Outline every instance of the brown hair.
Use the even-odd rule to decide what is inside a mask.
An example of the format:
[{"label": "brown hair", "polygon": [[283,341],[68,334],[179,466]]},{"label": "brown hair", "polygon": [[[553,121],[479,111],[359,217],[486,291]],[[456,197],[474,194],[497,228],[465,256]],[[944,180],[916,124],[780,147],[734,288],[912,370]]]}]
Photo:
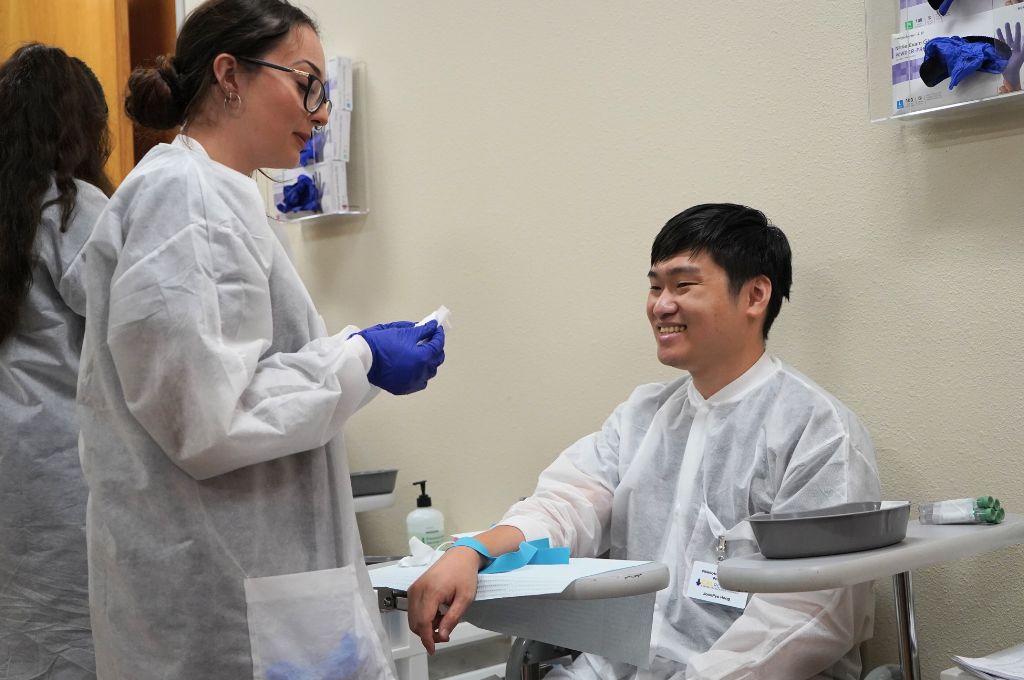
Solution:
[{"label": "brown hair", "polygon": [[[95,75],[84,62],[65,53],[62,49],[31,42],[19,48],[0,67],[0,184],[0,343],[13,333],[18,323],[21,307],[33,283],[32,271],[36,235],[44,210],[55,203],[60,209],[60,230],[65,231],[76,204],[77,192],[75,178],[92,184],[110,196],[113,188],[102,170],[111,150],[108,128],[108,111],[102,88]],[[43,200],[52,183],[56,185],[57,197],[45,205]]]},{"label": "brown hair", "polygon": [[144,127],[161,130],[177,127],[186,123],[215,81],[212,65],[217,55],[225,53],[240,57],[260,58],[283,41],[295,26],[306,25],[317,31],[316,23],[303,11],[284,0],[209,0],[190,13],[178,35],[174,55],[159,57],[154,67],[136,68],[129,77],[125,106],[128,116]]}]

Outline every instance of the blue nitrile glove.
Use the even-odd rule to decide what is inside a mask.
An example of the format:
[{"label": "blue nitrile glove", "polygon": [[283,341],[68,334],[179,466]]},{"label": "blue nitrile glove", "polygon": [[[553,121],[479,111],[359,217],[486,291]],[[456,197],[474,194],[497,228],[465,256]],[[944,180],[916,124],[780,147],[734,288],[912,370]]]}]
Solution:
[{"label": "blue nitrile glove", "polygon": [[279,661],[272,664],[266,669],[266,680],[319,680],[323,678],[353,678],[359,670],[365,663],[366,659],[359,646],[359,641],[351,633],[345,632],[339,645],[326,656],[322,661],[312,668],[300,666],[286,661]]},{"label": "blue nitrile glove", "polygon": [[322,160],[322,154],[325,141],[325,135],[318,133],[312,135],[303,148],[300,153],[299,162],[299,166],[305,166]]},{"label": "blue nitrile glove", "polygon": [[954,0],[929,0],[930,6],[937,11],[940,15],[945,16],[948,11]]},{"label": "blue nitrile glove", "polygon": [[1010,23],[1006,22],[1005,27],[1005,38],[1001,29],[997,29],[997,38],[1010,46],[1011,55],[1003,72],[1003,77],[1008,87],[1014,91],[1021,89],[1021,79],[1020,74],[1021,68],[1024,63],[1024,47],[1022,43],[1020,22],[1015,22],[1015,32],[1011,33]]},{"label": "blue nitrile glove", "polygon": [[266,669],[266,676],[267,680],[314,680],[313,671],[285,661],[280,661],[272,664]]},{"label": "blue nitrile glove", "polygon": [[373,332],[393,328],[409,328],[415,326],[415,323],[411,321],[397,321],[393,322],[379,324],[360,330],[354,334],[361,335],[369,332]]},{"label": "blue nitrile glove", "polygon": [[345,632],[339,645],[318,665],[316,677],[327,678],[355,678],[360,668],[368,661],[360,648],[359,641],[352,633]]},{"label": "blue nitrile glove", "polygon": [[370,383],[395,395],[409,394],[424,389],[430,379],[436,375],[438,366],[444,361],[444,329],[433,320],[421,326],[412,325],[410,321],[379,325],[357,332],[367,342],[373,356],[372,364],[367,376]]},{"label": "blue nitrile glove", "polygon": [[931,87],[950,77],[950,91],[966,77],[978,70],[990,73],[1002,73],[1011,54],[1009,47],[1001,41],[979,36],[951,36],[933,38],[927,41],[924,50],[924,59],[920,68],[921,77],[927,86]]},{"label": "blue nitrile glove", "polygon": [[312,178],[306,175],[300,175],[295,183],[284,187],[283,192],[284,198],[283,202],[277,204],[278,210],[283,213],[305,211],[319,211],[321,207],[319,192]]}]

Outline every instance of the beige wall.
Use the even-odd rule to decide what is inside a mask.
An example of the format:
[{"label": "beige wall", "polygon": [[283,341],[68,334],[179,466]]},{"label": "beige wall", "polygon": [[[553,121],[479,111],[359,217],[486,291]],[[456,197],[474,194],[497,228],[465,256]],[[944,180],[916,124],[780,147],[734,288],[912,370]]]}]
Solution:
[{"label": "beige wall", "polygon": [[[358,102],[371,134],[371,215],[366,219],[292,231],[300,270],[331,328],[422,316],[444,302],[454,313],[446,363],[428,391],[405,399],[384,395],[350,422],[347,432],[354,469],[399,467],[400,499],[394,508],[360,516],[367,553],[392,553],[404,549],[404,516],[414,505],[413,481],[424,478],[451,531],[483,528],[532,487],[536,475],[564,446],[594,429],[634,385],[674,375],[657,363],[643,310],[650,240],[667,218],[695,202],[735,200],[761,208],[789,234],[796,256],[793,296],[774,328],[769,349],[831,390],[863,417],[875,439],[886,498],[924,500],[991,492],[1018,513],[1024,510],[1020,457],[1024,420],[1021,416],[1024,223],[1023,108],[1007,105],[976,121],[908,125],[867,123],[862,2],[675,2],[306,0],[321,21],[327,51],[366,60],[367,100]],[[1017,548],[914,573],[924,678],[935,680],[951,653],[980,654],[1024,640],[1023,551]],[[896,660],[889,582],[878,581],[878,620],[869,663]]]}]

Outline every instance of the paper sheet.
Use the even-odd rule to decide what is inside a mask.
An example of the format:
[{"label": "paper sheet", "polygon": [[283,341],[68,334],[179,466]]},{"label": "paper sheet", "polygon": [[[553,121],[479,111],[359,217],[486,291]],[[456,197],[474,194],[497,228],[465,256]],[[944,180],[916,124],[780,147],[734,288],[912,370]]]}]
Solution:
[{"label": "paper sheet", "polygon": [[1002,680],[1024,680],[1024,644],[997,652],[981,658],[974,658],[959,656],[951,657],[955,663],[968,672],[975,672],[979,671],[984,675],[980,677],[990,676]]},{"label": "paper sheet", "polygon": [[[614,560],[591,558],[575,558],[567,565],[528,565],[512,572],[493,574],[481,574],[478,579],[477,601],[493,599],[560,593],[576,579],[625,568],[646,564],[646,561]],[[369,570],[372,587],[387,587],[405,592],[429,567],[402,567],[390,566]]]}]

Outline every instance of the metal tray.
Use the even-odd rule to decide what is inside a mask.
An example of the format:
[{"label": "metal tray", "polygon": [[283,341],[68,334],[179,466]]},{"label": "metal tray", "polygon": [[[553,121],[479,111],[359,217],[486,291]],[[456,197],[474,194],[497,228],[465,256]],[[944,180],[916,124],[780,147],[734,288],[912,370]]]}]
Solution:
[{"label": "metal tray", "polygon": [[393,469],[371,471],[350,473],[353,497],[357,497],[390,493],[394,490],[398,469]]},{"label": "metal tray", "polygon": [[762,555],[767,558],[782,559],[831,555],[874,549],[897,543],[905,539],[910,512],[910,501],[881,501],[848,503],[812,511],[770,514],[758,513],[748,518]]}]

